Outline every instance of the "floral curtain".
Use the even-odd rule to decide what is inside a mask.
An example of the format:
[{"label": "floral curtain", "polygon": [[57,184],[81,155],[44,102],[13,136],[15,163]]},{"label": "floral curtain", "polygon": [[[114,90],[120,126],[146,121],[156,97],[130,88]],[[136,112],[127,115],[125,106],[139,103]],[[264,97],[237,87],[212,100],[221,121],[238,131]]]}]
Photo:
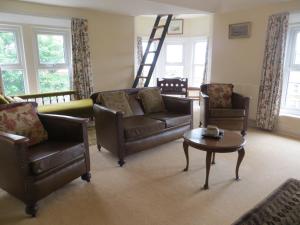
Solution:
[{"label": "floral curtain", "polygon": [[72,49],[73,71],[73,87],[76,92],[76,98],[79,99],[89,98],[92,92],[93,93],[91,64],[90,55],[89,39],[88,34],[88,22],[86,19],[78,18],[72,18],[71,24],[72,42]]},{"label": "floral curtain", "polygon": [[282,91],[283,69],[285,49],[287,34],[288,27],[289,13],[282,13],[280,14],[276,14],[269,17],[267,35],[264,58],[262,76],[260,86],[258,103],[256,123],[257,127],[268,130],[273,130],[277,122],[280,109],[280,104]]},{"label": "floral curtain", "polygon": [[4,90],[2,77],[1,66],[0,68],[0,95],[4,94]]},{"label": "floral curtain", "polygon": [[209,42],[207,39],[206,53],[205,57],[205,61],[204,70],[202,83],[205,84],[203,83],[207,83],[207,79],[208,65],[208,56],[209,46]]}]

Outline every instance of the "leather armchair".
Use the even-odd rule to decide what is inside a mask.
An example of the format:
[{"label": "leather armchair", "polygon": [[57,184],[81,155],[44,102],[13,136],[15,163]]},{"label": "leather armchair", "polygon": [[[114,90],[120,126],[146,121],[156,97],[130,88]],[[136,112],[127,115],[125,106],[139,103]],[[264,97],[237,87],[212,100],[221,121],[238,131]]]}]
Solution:
[{"label": "leather armchair", "polygon": [[231,101],[232,103],[232,108],[210,108],[208,90],[210,84],[201,84],[200,109],[200,127],[202,124],[205,128],[208,125],[215,125],[223,129],[235,130],[239,130],[243,136],[246,134],[248,127],[249,101],[250,101],[249,97],[246,97],[234,92],[233,92]]},{"label": "leather armchair", "polygon": [[37,211],[37,202],[59,188],[73,180],[81,176],[82,179],[89,182],[91,177],[90,172],[90,168],[89,149],[87,133],[86,119],[75,118],[71,117],[54,115],[39,114],[40,119],[48,133],[48,140],[37,145],[29,147],[27,142],[29,141],[26,137],[0,132],[0,187],[26,204],[26,213],[34,217]]}]

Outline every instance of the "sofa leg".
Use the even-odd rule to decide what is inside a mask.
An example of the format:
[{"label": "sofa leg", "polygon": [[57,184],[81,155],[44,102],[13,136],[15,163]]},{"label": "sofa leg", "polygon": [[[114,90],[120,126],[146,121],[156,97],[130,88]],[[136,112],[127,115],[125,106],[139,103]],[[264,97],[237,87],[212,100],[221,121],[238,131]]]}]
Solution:
[{"label": "sofa leg", "polygon": [[98,144],[97,147],[99,152],[100,150],[101,152],[101,145]]},{"label": "sofa leg", "polygon": [[242,130],[241,133],[242,136],[246,136],[246,131],[244,130]]},{"label": "sofa leg", "polygon": [[81,176],[81,179],[85,181],[90,182],[91,178],[91,173],[89,172],[86,173]]},{"label": "sofa leg", "polygon": [[33,217],[36,217],[37,212],[38,208],[36,203],[32,203],[34,204],[27,204],[25,210],[26,214],[27,214]]},{"label": "sofa leg", "polygon": [[124,159],[120,159],[118,162],[118,163],[120,166],[121,168],[125,163]]}]

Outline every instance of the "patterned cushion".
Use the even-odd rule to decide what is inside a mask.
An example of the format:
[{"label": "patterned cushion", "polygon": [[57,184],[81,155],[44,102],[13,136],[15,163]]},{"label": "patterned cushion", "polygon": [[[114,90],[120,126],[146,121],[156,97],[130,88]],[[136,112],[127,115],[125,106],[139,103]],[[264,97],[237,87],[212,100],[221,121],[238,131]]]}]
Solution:
[{"label": "patterned cushion", "polygon": [[141,101],[145,112],[147,114],[151,113],[164,112],[165,110],[165,106],[159,89],[157,88],[149,88],[145,89],[139,90],[138,97]]},{"label": "patterned cushion", "polygon": [[10,103],[14,103],[17,101],[15,100],[14,99],[14,98],[9,96],[5,96],[5,99]]},{"label": "patterned cushion", "polygon": [[39,143],[44,141],[48,139],[48,135],[41,122],[40,121],[33,105],[29,103],[26,103],[22,105],[18,104],[15,104],[10,107],[0,109],[0,131],[19,135],[27,137],[29,140],[29,145],[31,146]]},{"label": "patterned cushion", "polygon": [[97,99],[97,103],[101,103],[102,104],[108,108],[112,109],[116,111],[120,111],[124,113],[124,117],[132,116],[134,114],[133,113],[128,101],[128,97],[126,93],[123,91],[117,91],[113,92],[104,92],[99,94]]},{"label": "patterned cushion", "polygon": [[231,84],[211,84],[208,86],[209,106],[211,108],[232,108],[232,100],[231,100],[233,89],[233,85]]},{"label": "patterned cushion", "polygon": [[9,104],[9,100],[8,102],[7,99],[2,95],[0,95],[0,104]]}]

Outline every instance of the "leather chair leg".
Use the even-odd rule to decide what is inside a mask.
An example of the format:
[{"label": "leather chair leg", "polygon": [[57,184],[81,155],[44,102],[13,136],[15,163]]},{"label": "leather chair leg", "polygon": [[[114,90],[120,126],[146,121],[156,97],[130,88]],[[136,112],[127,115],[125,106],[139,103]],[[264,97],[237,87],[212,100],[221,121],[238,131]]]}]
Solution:
[{"label": "leather chair leg", "polygon": [[86,173],[81,176],[81,179],[85,181],[90,182],[91,178],[91,173],[89,172]]},{"label": "leather chair leg", "polygon": [[125,160],[124,159],[120,159],[118,162],[118,163],[120,166],[121,167],[125,164]]},{"label": "leather chair leg", "polygon": [[244,130],[242,130],[241,133],[242,136],[245,136],[246,135],[246,131]]},{"label": "leather chair leg", "polygon": [[37,212],[38,208],[36,203],[30,203],[32,204],[27,204],[25,210],[26,214],[27,214],[33,217],[36,217]]},{"label": "leather chair leg", "polygon": [[97,147],[99,152],[100,150],[101,152],[101,145],[98,144]]}]

